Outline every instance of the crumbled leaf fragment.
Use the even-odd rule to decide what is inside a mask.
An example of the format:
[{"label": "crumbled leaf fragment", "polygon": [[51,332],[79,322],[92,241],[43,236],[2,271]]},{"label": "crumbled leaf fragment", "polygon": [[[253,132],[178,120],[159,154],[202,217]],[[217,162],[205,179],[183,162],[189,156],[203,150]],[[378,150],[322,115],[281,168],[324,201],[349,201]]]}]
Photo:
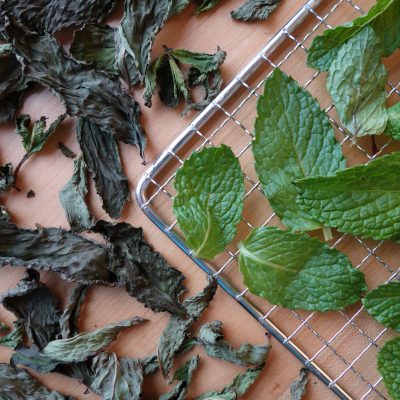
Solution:
[{"label": "crumbled leaf fragment", "polygon": [[382,375],[385,386],[393,399],[394,400],[400,400],[400,337],[396,337],[396,338],[385,343],[385,344],[378,354],[378,369]]},{"label": "crumbled leaf fragment", "polygon": [[393,138],[393,139],[400,140],[400,101],[393,106],[387,109],[388,116],[388,120],[385,132],[385,134]]},{"label": "crumbled leaf fragment", "polygon": [[61,190],[59,196],[61,204],[63,208],[72,231],[79,232],[90,229],[94,223],[94,219],[90,212],[86,203],[85,198],[88,192],[87,181],[87,167],[82,157],[80,157],[74,161],[74,168],[73,175],[69,181]]},{"label": "crumbled leaf fragment", "polygon": [[252,145],[256,170],[270,204],[279,217],[286,226],[296,231],[308,231],[320,228],[321,224],[310,215],[299,207],[296,202],[297,193],[296,188],[293,184],[294,180],[310,176],[323,175],[330,175],[338,170],[345,168],[345,162],[340,144],[336,141],[333,129],[325,113],[314,98],[293,79],[277,68],[266,82],[263,95],[259,98],[257,106],[257,118],[255,124],[255,139]]},{"label": "crumbled leaf fragment", "polygon": [[297,234],[271,227],[254,228],[244,242],[239,244],[240,253],[239,260],[240,270],[244,278],[244,282],[252,293],[267,299],[270,303],[293,309],[300,309],[318,311],[340,310],[360,299],[362,292],[367,290],[363,273],[354,268],[346,255],[330,248],[326,244],[304,234]]},{"label": "crumbled leaf fragment", "polygon": [[178,193],[174,200],[173,210],[180,228],[184,234],[189,247],[193,249],[197,257],[207,258],[211,259],[223,250],[233,239],[236,233],[236,226],[240,222],[243,208],[243,199],[245,192],[242,173],[239,161],[228,146],[223,145],[217,148],[206,148],[193,154],[182,166],[177,173],[174,185]]},{"label": "crumbled leaf fragment", "polygon": [[363,300],[364,306],[370,315],[376,319],[380,323],[387,327],[392,328],[400,332],[400,282],[389,282],[389,283],[381,285],[376,288],[367,294]]},{"label": "crumbled leaf fragment", "polygon": [[169,17],[171,17],[182,12],[190,3],[190,0],[172,0],[171,8],[170,9],[169,13]]},{"label": "crumbled leaf fragment", "polygon": [[9,191],[12,187],[14,187],[15,182],[15,178],[13,172],[13,167],[11,163],[8,163],[4,165],[0,165],[0,192],[5,192]]},{"label": "crumbled leaf fragment", "polygon": [[22,343],[23,339],[24,328],[24,324],[21,320],[17,320],[17,321],[13,323],[13,327],[12,331],[8,334],[2,337],[0,337],[0,345],[8,347],[12,349],[16,349]]},{"label": "crumbled leaf fragment", "polygon": [[265,345],[252,345],[249,343],[244,343],[237,349],[228,342],[224,340],[222,330],[222,321],[214,321],[204,324],[201,328],[198,334],[198,340],[204,347],[207,355],[218,358],[233,363],[244,366],[259,366],[264,363],[269,353],[271,347],[269,344]]},{"label": "crumbled leaf fragment", "polygon": [[279,5],[281,0],[248,0],[237,9],[231,12],[231,15],[233,19],[246,22],[249,21],[258,21],[267,19],[272,13]]},{"label": "crumbled leaf fragment", "polygon": [[35,197],[35,193],[31,188],[27,193],[27,198],[33,198]]},{"label": "crumbled leaf fragment", "polygon": [[222,0],[201,0],[198,2],[202,3],[196,8],[195,13],[197,14],[210,10],[217,6]]},{"label": "crumbled leaf fragment", "polygon": [[377,240],[392,239],[397,240],[400,236],[400,185],[395,172],[400,169],[400,152],[396,152],[375,159],[366,165],[361,165],[339,171],[335,175],[327,177],[312,177],[295,182],[299,195],[297,199],[299,205],[311,216],[325,226],[335,228],[340,232],[349,233],[365,238],[372,238]]},{"label": "crumbled leaf fragment", "polygon": [[291,400],[302,400],[306,392],[307,385],[308,383],[308,375],[307,377],[308,372],[307,369],[303,368],[300,371],[300,375],[298,379],[290,384],[290,386]]},{"label": "crumbled leaf fragment", "polygon": [[7,209],[3,206],[0,205],[0,222],[7,222],[11,219],[11,215]]},{"label": "crumbled leaf fragment", "polygon": [[65,157],[73,159],[77,157],[75,153],[69,148],[64,144],[61,142],[59,142],[58,146],[60,150],[63,154]]}]

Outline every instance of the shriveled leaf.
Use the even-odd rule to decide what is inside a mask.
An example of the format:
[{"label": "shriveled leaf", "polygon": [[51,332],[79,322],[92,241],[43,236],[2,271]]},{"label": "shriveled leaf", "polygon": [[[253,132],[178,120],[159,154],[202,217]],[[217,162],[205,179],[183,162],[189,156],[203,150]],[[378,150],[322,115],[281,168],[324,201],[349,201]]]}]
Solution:
[{"label": "shriveled leaf", "polygon": [[396,338],[385,343],[385,344],[378,354],[378,369],[381,374],[383,378],[384,384],[393,400],[400,400],[400,337],[396,337]]},{"label": "shriveled leaf", "polygon": [[87,181],[87,167],[82,157],[79,157],[74,163],[74,168],[73,175],[70,180],[61,190],[59,196],[61,204],[63,208],[72,231],[79,232],[90,229],[94,223],[94,219],[90,212],[86,203],[85,198],[88,192]]},{"label": "shriveled leaf", "polygon": [[69,396],[65,396],[56,391],[52,391],[43,386],[42,384],[24,370],[7,364],[1,363],[0,366],[0,398],[7,400],[44,400],[42,399],[51,400],[73,400],[73,398]]},{"label": "shriveled leaf", "polygon": [[78,122],[77,134],[84,160],[93,176],[97,192],[102,200],[103,209],[113,218],[119,218],[125,203],[129,200],[130,196],[128,180],[123,171],[116,141],[113,135],[109,132],[98,128],[95,124],[84,118],[80,118]]},{"label": "shriveled leaf", "polygon": [[8,163],[4,165],[0,165],[0,192],[6,192],[10,190],[14,185],[15,183],[15,179],[13,173],[13,167],[11,163]]},{"label": "shriveled leaf", "polygon": [[303,368],[300,371],[300,375],[298,379],[290,384],[290,386],[291,400],[302,400],[304,395],[305,395],[308,382],[307,369]]},{"label": "shriveled leaf", "polygon": [[188,392],[188,387],[192,379],[193,375],[199,364],[200,358],[198,355],[194,356],[175,372],[174,379],[179,381],[177,385],[169,392],[160,396],[159,400],[185,400]]},{"label": "shriveled leaf", "polygon": [[11,215],[7,209],[3,206],[0,205],[0,222],[7,222],[11,219]]},{"label": "shriveled leaf", "polygon": [[60,330],[59,320],[61,315],[58,303],[56,299],[48,287],[40,282],[40,276],[38,272],[28,268],[25,279],[24,277],[14,288],[8,290],[0,299],[1,304],[8,310],[12,312],[23,324],[24,328],[32,342],[41,349],[45,347],[49,342],[56,339]]},{"label": "shriveled leaf", "polygon": [[107,239],[110,256],[110,270],[117,276],[118,282],[126,287],[129,294],[156,312],[165,311],[182,316],[186,312],[177,299],[184,290],[183,282],[184,278],[182,273],[169,265],[160,253],[153,251],[152,247],[144,240],[142,229],[134,227],[127,223],[112,224],[105,221],[98,221],[94,227],[94,231],[102,234]]},{"label": "shriveled leaf", "polygon": [[169,13],[169,17],[171,17],[182,12],[190,3],[190,0],[172,0],[171,8],[170,9]]},{"label": "shriveled leaf", "polygon": [[185,236],[188,246],[193,249],[197,257],[207,258],[211,259],[216,255],[224,250],[225,246],[232,241],[236,233],[236,226],[240,222],[243,208],[243,199],[245,192],[242,172],[239,161],[228,146],[222,145],[217,148],[206,148],[193,154],[178,171],[175,179],[174,186],[178,193],[174,200],[173,210],[180,228]]},{"label": "shriveled leaf", "polygon": [[201,0],[197,2],[199,2],[201,3],[196,9],[195,11],[196,13],[197,14],[210,10],[217,6],[222,0]]},{"label": "shriveled leaf", "polygon": [[326,177],[313,177],[300,180],[295,182],[299,193],[297,200],[300,206],[311,216],[325,226],[336,228],[341,232],[353,234],[365,238],[372,238],[377,240],[390,239],[396,240],[400,238],[400,185],[396,172],[400,167],[400,153],[396,152],[376,159],[366,165],[360,165],[337,172],[334,176]]},{"label": "shriveled leaf", "polygon": [[280,0],[249,0],[246,2],[237,9],[231,12],[231,15],[233,19],[241,21],[255,21],[264,20],[268,18],[271,14],[280,4]]},{"label": "shriveled leaf", "polygon": [[385,134],[397,140],[400,140],[400,101],[393,106],[387,109],[388,116],[388,120],[385,132]]},{"label": "shriveled leaf", "polygon": [[73,159],[77,157],[75,153],[69,148],[64,144],[61,142],[59,142],[58,146],[60,150],[63,154],[65,157]]},{"label": "shriveled leaf", "polygon": [[137,145],[142,156],[145,145],[144,131],[139,122],[140,110],[139,105],[122,88],[118,80],[110,78],[88,65],[79,62],[65,54],[62,48],[56,39],[48,34],[40,36],[27,32],[24,28],[14,23],[8,22],[6,26],[6,30],[16,50],[18,60],[22,63],[24,73],[27,77],[48,87],[64,102],[68,115],[87,118],[101,129],[114,135],[116,139],[128,144]]},{"label": "shriveled leaf", "polygon": [[22,229],[11,223],[5,222],[0,222],[0,266],[10,265],[15,266],[24,266],[37,269],[53,271],[60,274],[62,278],[83,283],[110,282],[114,281],[114,277],[108,270],[108,257],[106,248],[101,245],[70,232],[55,228]]},{"label": "shriveled leaf", "polygon": [[325,112],[321,110],[317,100],[308,92],[299,86],[295,80],[277,69],[265,83],[264,94],[258,99],[257,110],[258,114],[255,124],[255,139],[252,145],[256,170],[270,204],[284,224],[295,231],[305,231],[317,229],[322,225],[310,215],[299,207],[296,202],[297,192],[293,181],[300,178],[318,175],[329,175],[338,170],[345,168],[345,161],[340,144],[336,141],[333,129]]},{"label": "shriveled leaf", "polygon": [[219,392],[215,391],[208,392],[196,398],[196,400],[236,400],[245,394],[250,387],[255,381],[258,377],[262,371],[264,365],[253,369],[247,369],[247,371],[236,376],[231,384],[227,385],[223,390]]},{"label": "shriveled leaf", "polygon": [[339,50],[346,42],[366,26],[372,28],[378,37],[381,46],[380,53],[384,56],[388,56],[395,51],[396,48],[400,47],[400,26],[398,23],[400,16],[400,9],[398,0],[378,0],[376,4],[370,9],[368,13],[360,17],[349,23],[325,31],[322,35],[315,38],[308,53],[307,65],[318,70],[323,71],[328,70],[332,62],[336,57]]},{"label": "shriveled leaf", "polygon": [[355,137],[380,134],[385,130],[388,117],[385,106],[386,100],[386,90],[387,72],[385,67],[381,62],[381,45],[372,28],[366,27],[341,46],[329,69],[327,80],[327,88],[331,95],[342,124]]},{"label": "shriveled leaf", "polygon": [[[8,334],[2,337],[0,337],[0,345],[8,347],[12,349],[16,349],[22,342],[23,341],[24,325],[22,321],[21,320],[17,320],[17,321],[13,323],[13,327],[12,331]],[[0,391],[1,393],[1,388]]]},{"label": "shriveled leaf", "polygon": [[173,315],[170,319],[159,340],[157,352],[160,368],[164,377],[168,377],[173,364],[175,355],[178,353],[187,338],[188,338],[190,329],[193,324],[199,317],[212,300],[215,294],[217,288],[217,284],[215,280],[210,277],[208,284],[203,291],[185,300],[182,304],[188,315],[186,318]]},{"label": "shriveled leaf", "polygon": [[244,343],[237,349],[228,342],[224,340],[222,330],[222,321],[214,321],[204,324],[201,328],[198,334],[198,340],[204,347],[206,352],[209,356],[218,358],[233,363],[244,366],[258,366],[265,363],[271,347],[269,344],[265,345],[252,345],[249,343]]},{"label": "shriveled leaf", "polygon": [[391,282],[379,286],[367,294],[363,300],[364,307],[365,307],[369,314],[382,324],[386,326],[394,329],[400,332],[400,282]]},{"label": "shriveled leaf", "polygon": [[353,267],[347,256],[319,241],[304,234],[297,234],[272,227],[254,228],[247,239],[239,245],[240,252],[239,263],[244,282],[251,292],[266,299],[271,303],[292,309],[299,309],[325,311],[342,309],[360,299],[361,293],[367,289],[365,282],[364,274]]}]

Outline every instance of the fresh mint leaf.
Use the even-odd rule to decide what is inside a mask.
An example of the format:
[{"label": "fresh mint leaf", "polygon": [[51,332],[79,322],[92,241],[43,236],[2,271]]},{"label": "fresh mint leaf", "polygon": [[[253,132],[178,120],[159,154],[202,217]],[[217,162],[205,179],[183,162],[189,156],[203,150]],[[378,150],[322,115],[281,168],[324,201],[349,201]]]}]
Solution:
[{"label": "fresh mint leaf", "polygon": [[386,101],[386,90],[387,72],[385,67],[381,62],[381,53],[382,47],[372,28],[365,27],[345,43],[338,51],[330,66],[327,81],[327,88],[331,95],[342,124],[356,138],[360,136],[381,134],[385,129],[388,117],[385,105]]},{"label": "fresh mint leaf", "polygon": [[387,109],[388,116],[388,120],[385,132],[385,134],[397,140],[400,140],[400,101],[393,106]]},{"label": "fresh mint leaf", "polygon": [[13,323],[13,327],[12,331],[8,334],[2,337],[0,337],[0,345],[8,347],[12,349],[15,349],[21,345],[23,341],[23,336],[24,330],[23,323],[21,320],[17,320],[17,321]]},{"label": "fresh mint leaf", "polygon": [[240,269],[245,283],[251,292],[266,299],[271,303],[292,309],[299,309],[319,311],[339,310],[358,301],[366,287],[364,275],[354,268],[346,255],[330,248],[326,244],[304,234],[297,234],[271,227],[254,228],[247,239],[239,245],[240,252],[239,261]]},{"label": "fresh mint leaf", "polygon": [[364,307],[365,307],[369,314],[382,324],[386,326],[394,329],[400,332],[400,282],[389,282],[389,283],[379,286],[367,294],[363,300]]},{"label": "fresh mint leaf", "polygon": [[243,198],[245,191],[240,163],[229,147],[223,145],[217,148],[206,148],[192,155],[183,165],[177,173],[174,184],[178,194],[174,199],[173,209],[180,228],[185,236],[188,246],[193,249],[197,257],[207,258],[211,259],[225,248],[233,239],[236,233],[236,227],[241,218],[243,207]]},{"label": "fresh mint leaf", "polygon": [[303,399],[306,392],[306,390],[308,382],[308,375],[307,377],[308,372],[306,368],[302,368],[300,371],[300,375],[298,379],[290,384],[290,386],[291,400],[301,400]]},{"label": "fresh mint leaf", "polygon": [[318,70],[323,71],[328,70],[332,62],[336,57],[339,50],[346,42],[360,31],[367,26],[373,29],[378,37],[381,49],[378,53],[384,56],[388,56],[394,52],[400,45],[400,26],[398,22],[400,18],[400,6],[398,0],[378,0],[376,4],[370,9],[368,13],[360,17],[349,23],[325,31],[322,35],[315,38],[308,53],[307,65]]},{"label": "fresh mint leaf", "polygon": [[252,145],[256,171],[263,185],[263,189],[272,207],[284,224],[295,231],[308,231],[320,228],[321,224],[310,215],[299,207],[296,202],[297,191],[293,184],[294,180],[306,177],[320,175],[330,175],[338,170],[345,168],[345,162],[340,145],[335,139],[334,132],[326,115],[321,109],[316,99],[304,89],[300,87],[294,79],[288,76],[277,68],[265,83],[264,94],[258,99],[257,110],[258,114],[255,125],[255,139]]},{"label": "fresh mint leaf", "polygon": [[279,5],[281,0],[249,0],[246,2],[237,9],[231,12],[231,15],[233,19],[246,22],[249,21],[255,21],[264,20],[268,18],[271,14]]},{"label": "fresh mint leaf", "polygon": [[395,400],[400,400],[400,337],[396,337],[396,338],[385,343],[385,344],[378,354],[378,368],[383,378],[384,383],[391,397]]},{"label": "fresh mint leaf", "polygon": [[378,240],[391,239],[396,240],[400,238],[400,188],[396,173],[400,167],[400,153],[396,152],[376,159],[366,165],[360,165],[337,172],[334,176],[324,177],[312,177],[295,182],[299,195],[297,199],[299,205],[311,216],[325,226],[335,228],[340,232],[349,233],[365,238],[372,238]]}]

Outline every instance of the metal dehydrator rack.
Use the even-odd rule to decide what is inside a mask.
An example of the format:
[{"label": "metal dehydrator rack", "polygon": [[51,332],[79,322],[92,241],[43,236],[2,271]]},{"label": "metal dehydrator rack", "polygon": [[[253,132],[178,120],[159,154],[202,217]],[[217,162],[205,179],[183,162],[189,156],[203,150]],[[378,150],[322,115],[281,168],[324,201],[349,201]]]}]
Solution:
[{"label": "metal dehydrator rack", "polygon": [[[379,151],[374,150],[370,138],[364,138],[353,144],[349,136],[340,124],[325,88],[325,75],[305,67],[307,48],[311,45],[312,39],[326,29],[353,19],[364,12],[362,8],[372,6],[372,0],[309,0],[297,13],[234,79],[221,93],[182,133],[157,160],[143,176],[138,186],[136,194],[139,205],[145,214],[206,273],[215,276],[220,286],[249,312],[265,328],[341,399],[389,399],[381,378],[376,369],[376,354],[384,342],[393,336],[393,332],[382,327],[370,317],[359,303],[340,312],[316,313],[289,310],[273,305],[251,294],[242,282],[237,262],[238,251],[235,245],[246,236],[252,226],[279,225],[279,221],[268,204],[253,168],[251,150],[252,132],[256,111],[257,98],[261,94],[264,81],[275,68],[279,67],[292,76],[318,99],[330,118],[349,165],[369,162],[375,157],[400,148],[395,142],[383,137],[376,138]],[[206,146],[214,146],[222,143],[230,145],[240,160],[244,173],[246,188],[244,213],[235,242],[226,248],[225,252],[211,262],[195,258],[180,234],[172,210],[174,176],[177,170],[191,153]],[[350,256],[354,266],[365,273],[369,289],[389,280],[398,279],[399,267],[400,244],[364,240],[348,235],[337,235],[329,244]],[[397,52],[388,62],[390,82],[386,85],[390,104],[397,102],[400,95],[400,58]]]}]

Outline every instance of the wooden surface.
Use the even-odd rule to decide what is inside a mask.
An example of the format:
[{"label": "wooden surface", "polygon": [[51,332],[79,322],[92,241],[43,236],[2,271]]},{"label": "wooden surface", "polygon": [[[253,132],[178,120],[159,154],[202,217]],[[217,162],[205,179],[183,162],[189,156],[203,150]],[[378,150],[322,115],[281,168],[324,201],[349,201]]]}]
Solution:
[{"label": "wooden surface", "polygon": [[[170,47],[210,52],[214,52],[219,44],[229,55],[223,67],[224,78],[227,83],[306,1],[302,0],[286,0],[268,21],[254,24],[235,23],[229,16],[229,11],[243,2],[239,0],[226,1],[214,12],[198,17],[192,15],[193,8],[170,20],[165,29],[158,35],[154,48],[154,55],[158,54],[164,44]],[[71,118],[65,121],[40,154],[31,158],[21,170],[17,183],[21,191],[0,195],[0,203],[5,205],[12,213],[14,222],[25,227],[34,227],[36,223],[45,226],[68,226],[58,199],[58,193],[72,174],[73,163],[61,154],[56,144],[61,140],[75,151],[79,152],[75,134],[75,121]],[[147,318],[149,322],[120,335],[118,341],[109,347],[121,356],[141,357],[155,351],[159,336],[168,319],[168,315],[152,313],[120,289],[96,287],[91,290],[84,307],[80,322],[81,330],[88,331],[112,322],[137,315]],[[282,346],[272,339],[273,349],[267,365],[260,379],[245,398],[255,400],[269,400],[288,399],[289,384],[297,377],[301,364]],[[188,294],[200,290],[205,284],[204,274],[151,223],[138,208],[134,200],[125,208],[121,220],[127,221],[136,226],[143,226],[147,240],[187,277]],[[216,319],[223,321],[227,338],[236,344],[246,341],[257,343],[265,343],[265,333],[261,326],[224,292],[219,289],[215,301],[202,317],[200,323]],[[146,151],[146,159],[150,164],[193,118],[194,113],[180,119],[178,111],[168,109],[155,98],[152,110],[143,108],[143,123],[147,132],[149,144]],[[240,369],[229,364],[204,356],[191,388],[189,398],[208,390],[223,388]],[[45,114],[52,120],[64,110],[60,102],[44,88],[37,87],[28,96],[21,112],[30,113],[34,120]],[[0,162],[17,163],[24,153],[19,138],[15,135],[13,123],[0,125]],[[98,399],[94,394],[84,394],[86,389],[83,385],[56,374],[38,375],[41,381],[50,387],[83,400]],[[147,168],[143,166],[135,148],[123,145],[121,149],[124,167],[130,181],[133,200],[135,184]],[[72,287],[51,273],[42,273],[43,282],[50,286],[63,304]],[[23,275],[23,268],[6,268],[0,269],[0,291],[5,290],[15,285]],[[308,389],[307,399],[330,400],[336,397],[312,375]],[[155,399],[168,388],[160,376],[156,375],[145,382],[145,399]],[[97,218],[106,218],[96,196],[91,196],[91,205]],[[0,320],[10,324],[13,319],[11,314],[0,308]],[[1,348],[0,361],[7,362],[11,352]],[[31,188],[36,194],[35,198],[27,199],[26,194]],[[71,36],[69,31],[60,38],[65,39]],[[137,92],[135,96],[140,101],[141,93]],[[119,16],[116,11],[113,21]]]}]

